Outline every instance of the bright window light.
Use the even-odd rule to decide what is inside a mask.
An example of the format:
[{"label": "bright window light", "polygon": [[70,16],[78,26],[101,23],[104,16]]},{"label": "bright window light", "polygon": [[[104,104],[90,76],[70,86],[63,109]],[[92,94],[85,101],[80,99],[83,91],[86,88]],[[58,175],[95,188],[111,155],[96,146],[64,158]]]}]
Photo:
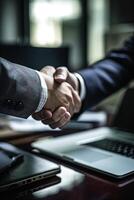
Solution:
[{"label": "bright window light", "polygon": [[66,1],[62,0],[50,0],[52,1],[44,0],[33,0],[35,1],[31,1],[30,8],[31,31],[31,41],[32,45],[51,46],[58,46],[62,44],[62,22],[68,20],[74,20],[80,17],[81,13],[81,9],[80,4],[78,0],[70,0]]},{"label": "bright window light", "polygon": [[38,20],[43,20],[47,18],[53,19],[53,18],[61,20],[72,19],[78,18],[80,15],[81,10],[80,6],[79,1],[75,0],[66,0],[68,1],[60,0],[53,0],[49,1],[35,1],[32,6],[32,10],[31,14],[33,19]]}]

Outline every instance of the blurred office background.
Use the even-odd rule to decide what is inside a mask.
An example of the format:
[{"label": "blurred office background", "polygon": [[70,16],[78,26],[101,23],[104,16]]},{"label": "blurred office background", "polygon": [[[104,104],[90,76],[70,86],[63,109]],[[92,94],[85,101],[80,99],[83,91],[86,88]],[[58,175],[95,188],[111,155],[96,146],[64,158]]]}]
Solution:
[{"label": "blurred office background", "polygon": [[[95,0],[0,0],[0,44],[9,44],[42,48],[68,48],[68,51],[64,51],[69,54],[65,63],[67,63],[70,70],[74,71],[86,67],[92,63],[104,57],[105,54],[108,50],[120,46],[124,39],[131,35],[134,30],[134,15],[133,11],[134,5],[134,0]],[[65,57],[60,53],[61,57]],[[45,57],[44,59],[44,65],[45,63]]]}]

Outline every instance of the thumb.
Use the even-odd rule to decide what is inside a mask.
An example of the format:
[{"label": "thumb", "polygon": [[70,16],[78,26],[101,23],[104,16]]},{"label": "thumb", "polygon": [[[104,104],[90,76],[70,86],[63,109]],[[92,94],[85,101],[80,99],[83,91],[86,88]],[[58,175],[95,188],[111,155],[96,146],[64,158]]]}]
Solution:
[{"label": "thumb", "polygon": [[55,82],[56,81],[59,83],[61,83],[67,80],[68,74],[68,69],[65,67],[58,67],[55,72],[54,75]]},{"label": "thumb", "polygon": [[41,71],[42,72],[48,75],[53,77],[54,74],[56,70],[55,69],[53,66],[46,66],[42,68]]}]

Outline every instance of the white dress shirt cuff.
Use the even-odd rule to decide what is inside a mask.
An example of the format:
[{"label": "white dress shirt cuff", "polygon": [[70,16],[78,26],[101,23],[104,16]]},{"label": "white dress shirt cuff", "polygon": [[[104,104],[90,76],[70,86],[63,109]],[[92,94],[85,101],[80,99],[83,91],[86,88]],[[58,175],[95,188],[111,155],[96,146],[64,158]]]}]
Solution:
[{"label": "white dress shirt cuff", "polygon": [[39,76],[41,82],[41,86],[42,90],[41,88],[41,94],[39,103],[35,112],[39,112],[41,109],[42,111],[42,109],[44,106],[47,100],[48,96],[48,89],[45,81],[42,75],[39,71],[36,71]]},{"label": "white dress shirt cuff", "polygon": [[86,88],[85,83],[82,76],[80,74],[76,73],[73,74],[77,77],[77,78],[80,84],[80,89],[79,93],[80,91],[80,96],[81,100],[85,100],[84,99],[86,95]]}]

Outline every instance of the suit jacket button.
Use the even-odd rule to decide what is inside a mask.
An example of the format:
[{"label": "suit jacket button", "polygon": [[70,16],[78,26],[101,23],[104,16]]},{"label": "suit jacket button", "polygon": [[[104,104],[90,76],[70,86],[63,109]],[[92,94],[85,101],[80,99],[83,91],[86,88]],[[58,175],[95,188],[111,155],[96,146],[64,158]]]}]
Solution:
[{"label": "suit jacket button", "polygon": [[7,99],[4,104],[8,109],[12,109],[14,105],[13,106],[13,101],[11,99]]},{"label": "suit jacket button", "polygon": [[17,102],[16,103],[15,110],[18,111],[22,110],[24,107],[24,106],[23,102],[19,101]]}]

